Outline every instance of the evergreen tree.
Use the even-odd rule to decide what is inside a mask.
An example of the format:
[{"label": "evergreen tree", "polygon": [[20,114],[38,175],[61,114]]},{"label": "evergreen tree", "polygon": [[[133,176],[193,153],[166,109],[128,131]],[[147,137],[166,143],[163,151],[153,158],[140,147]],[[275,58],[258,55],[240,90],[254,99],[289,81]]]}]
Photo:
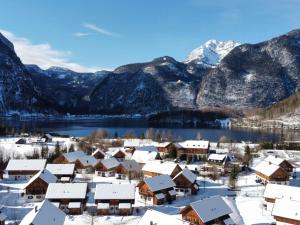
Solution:
[{"label": "evergreen tree", "polygon": [[173,159],[177,158],[177,150],[175,145],[173,144],[172,143],[169,147],[168,152],[169,153],[169,157]]},{"label": "evergreen tree", "polygon": [[69,148],[69,152],[74,152],[75,148],[73,143],[72,143]]}]

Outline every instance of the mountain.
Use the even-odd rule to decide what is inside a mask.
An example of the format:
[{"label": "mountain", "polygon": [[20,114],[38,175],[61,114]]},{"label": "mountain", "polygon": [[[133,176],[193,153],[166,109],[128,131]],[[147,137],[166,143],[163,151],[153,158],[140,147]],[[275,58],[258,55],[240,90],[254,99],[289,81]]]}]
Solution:
[{"label": "mountain", "polygon": [[300,30],[294,30],[284,35],[256,44],[239,44],[231,41],[227,42],[210,41],[193,51],[184,62],[178,62],[174,58],[167,56],[157,58],[149,62],[128,64],[119,67],[112,71],[102,71],[94,73],[78,73],[64,68],[54,67],[44,70],[35,65],[23,65],[14,51],[14,47],[4,36],[0,36],[0,114],[14,111],[50,113],[95,114],[139,114],[146,115],[164,112],[181,112],[203,110],[235,110],[246,111],[250,109],[268,107],[294,94],[300,87]]},{"label": "mountain", "polygon": [[300,85],[300,30],[294,30],[284,35],[256,44],[245,44],[237,46],[222,59],[219,65],[212,69],[203,77],[197,97],[197,104],[198,108],[215,107],[237,108],[242,109],[248,108],[265,107],[269,106],[289,96],[299,89]]},{"label": "mountain", "polygon": [[48,69],[44,70],[35,65],[26,65],[27,70],[32,76],[32,80],[34,84],[43,97],[43,98],[47,99],[49,106],[58,112],[65,113],[69,113],[82,114],[87,113],[89,95],[97,84],[103,79],[111,73],[107,71],[103,71],[94,73],[78,73],[68,69],[57,67],[51,67]]},{"label": "mountain", "polygon": [[32,80],[31,74],[27,71],[25,67],[14,51],[14,47],[12,43],[8,40],[0,33],[0,113],[5,114],[12,113],[16,111],[31,112],[35,112],[41,108],[46,103],[39,99],[39,94]]},{"label": "mountain", "polygon": [[194,64],[199,66],[209,67],[213,67],[219,64],[222,59],[234,48],[241,44],[233,41],[224,41],[210,40],[206,42],[206,43],[195,49],[189,54],[185,61],[186,64]]},{"label": "mountain", "polygon": [[165,56],[155,59],[151,62],[131,64],[122,66],[116,69],[108,76],[100,82],[90,95],[90,112],[113,113],[123,114],[132,113],[148,114],[163,111],[175,110],[184,108],[187,109],[196,109],[195,101],[200,80],[198,76],[191,74],[187,71],[187,65],[181,63],[170,57]]}]

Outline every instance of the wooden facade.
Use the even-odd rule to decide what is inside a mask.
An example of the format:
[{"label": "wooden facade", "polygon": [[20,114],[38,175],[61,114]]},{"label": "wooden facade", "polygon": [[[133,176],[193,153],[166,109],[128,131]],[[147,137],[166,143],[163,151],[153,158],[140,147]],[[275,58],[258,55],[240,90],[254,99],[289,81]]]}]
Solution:
[{"label": "wooden facade", "polygon": [[53,163],[58,164],[75,164],[75,170],[79,171],[80,170],[88,170],[86,171],[91,172],[95,171],[94,167],[90,165],[83,165],[80,161],[79,159],[78,159],[74,161],[69,161],[63,156],[65,155],[60,155],[60,156],[56,158],[53,162]]},{"label": "wooden facade", "polygon": [[268,182],[287,182],[289,179],[289,173],[284,170],[283,168],[279,167],[274,173],[269,176],[266,175],[258,171],[256,171],[256,176],[259,177],[264,180]]},{"label": "wooden facade", "polygon": [[274,218],[278,224],[282,223],[284,224],[299,225],[300,225],[300,221],[299,220],[295,220],[287,218],[280,217],[276,216],[274,216]]},{"label": "wooden facade", "polygon": [[119,160],[124,160],[126,155],[123,151],[119,150],[111,156],[113,156],[113,157]]},{"label": "wooden facade", "polygon": [[286,160],[284,160],[279,166],[289,173],[293,172],[294,167]]},{"label": "wooden facade", "polygon": [[93,157],[95,157],[97,159],[104,159],[105,156],[102,152],[98,151],[94,154],[93,153]]},{"label": "wooden facade", "polygon": [[[174,190],[173,188],[164,189],[154,192],[151,191],[147,184],[143,181],[142,181],[138,184],[139,192],[140,196],[148,201],[150,201],[155,205],[160,205],[165,203],[166,202],[170,202],[174,200],[176,200],[176,195],[171,195],[170,196],[169,191]],[[161,193],[165,195],[165,198],[163,199],[158,199],[156,196],[156,194],[158,194]]]},{"label": "wooden facade", "polygon": [[48,185],[48,183],[43,180],[39,177],[36,179],[27,186],[26,186],[25,190],[25,194],[28,195],[45,195],[47,191]]},{"label": "wooden facade", "polygon": [[212,220],[207,222],[202,221],[198,214],[195,211],[191,206],[188,206],[181,211],[182,219],[189,222],[194,225],[210,225],[215,224],[222,225],[226,224],[223,221],[229,218],[229,215],[226,215]]},{"label": "wooden facade", "polygon": [[183,154],[195,156],[207,156],[209,151],[208,148],[203,149],[201,148],[177,148],[177,155],[183,155]]},{"label": "wooden facade", "polygon": [[182,174],[179,175],[173,179],[176,185],[176,189],[183,190],[184,192],[188,191],[189,192],[193,195],[196,195],[199,189],[197,185],[194,183],[193,183],[187,178]]}]

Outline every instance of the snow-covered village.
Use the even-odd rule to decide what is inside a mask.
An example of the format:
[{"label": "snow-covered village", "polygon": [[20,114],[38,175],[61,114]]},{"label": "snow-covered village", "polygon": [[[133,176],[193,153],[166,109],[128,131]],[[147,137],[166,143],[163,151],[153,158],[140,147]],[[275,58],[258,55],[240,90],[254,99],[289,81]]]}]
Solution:
[{"label": "snow-covered village", "polygon": [[[300,194],[300,151],[279,149],[283,146],[276,146],[270,143],[233,142],[223,137],[216,143],[201,139],[200,134],[193,140],[172,141],[170,136],[163,142],[157,140],[154,130],[150,128],[146,132],[144,138],[124,137],[108,138],[105,130],[99,129],[86,137],[74,137],[48,133],[41,136],[32,136],[26,133],[13,137],[1,137],[0,142],[1,170],[0,191],[0,224],[19,224],[24,225],[39,224],[60,225],[83,224],[125,224],[136,225],[195,224],[199,225],[206,224],[232,225],[237,224],[299,224]],[[287,148],[291,148],[291,143],[286,143]]]}]

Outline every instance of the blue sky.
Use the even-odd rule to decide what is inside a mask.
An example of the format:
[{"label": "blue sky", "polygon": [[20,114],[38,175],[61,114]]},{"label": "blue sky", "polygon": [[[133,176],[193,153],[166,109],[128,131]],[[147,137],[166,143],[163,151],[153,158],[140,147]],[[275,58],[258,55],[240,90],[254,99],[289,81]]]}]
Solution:
[{"label": "blue sky", "polygon": [[18,47],[17,52],[26,63],[30,62],[37,63],[44,67],[48,65],[41,57],[48,57],[50,65],[56,64],[80,70],[91,69],[112,68],[129,63],[147,61],[160,56],[169,55],[178,60],[183,60],[190,51],[210,39],[225,40],[234,40],[244,43],[256,43],[287,32],[300,26],[300,0],[294,0],[161,0],[48,0],[28,0],[24,1],[10,0],[2,0],[0,10],[0,28]]}]

